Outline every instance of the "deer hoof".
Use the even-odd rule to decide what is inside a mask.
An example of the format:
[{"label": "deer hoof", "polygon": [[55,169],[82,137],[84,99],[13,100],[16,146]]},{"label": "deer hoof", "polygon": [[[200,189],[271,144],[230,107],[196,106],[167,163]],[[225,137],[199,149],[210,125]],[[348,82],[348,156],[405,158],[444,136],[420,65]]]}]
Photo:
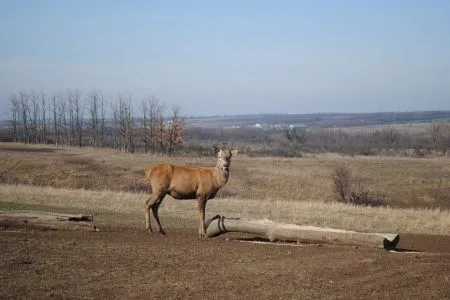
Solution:
[{"label": "deer hoof", "polygon": [[165,231],[162,229],[161,228],[158,232],[163,235],[166,235]]}]

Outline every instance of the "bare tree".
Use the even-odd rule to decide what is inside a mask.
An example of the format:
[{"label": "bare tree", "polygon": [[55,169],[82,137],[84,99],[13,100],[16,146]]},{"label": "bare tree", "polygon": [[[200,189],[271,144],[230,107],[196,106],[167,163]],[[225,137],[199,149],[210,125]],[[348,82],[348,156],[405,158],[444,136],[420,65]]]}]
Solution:
[{"label": "bare tree", "polygon": [[441,134],[441,138],[440,147],[442,151],[442,154],[445,155],[447,154],[447,151],[450,147],[450,122],[447,122],[442,124]]},{"label": "bare tree", "polygon": [[386,143],[388,144],[388,148],[391,149],[398,150],[398,147],[400,139],[400,134],[398,131],[398,130],[391,128],[385,128],[387,129],[383,129],[382,134]]},{"label": "bare tree", "polygon": [[28,124],[29,112],[29,95],[24,92],[19,92],[19,98],[20,112],[21,120],[22,124],[21,125],[23,129],[23,139],[25,143],[29,143],[30,142],[29,137],[29,128]]},{"label": "bare tree", "polygon": [[169,122],[168,127],[167,139],[168,147],[168,156],[172,156],[176,146],[182,143],[182,121],[180,115],[180,107],[175,105],[172,108]]},{"label": "bare tree", "polygon": [[34,143],[38,143],[39,129],[39,111],[40,113],[39,103],[37,95],[33,92],[29,92],[30,102],[30,108],[31,110],[29,114],[28,113],[29,119],[31,138],[31,142]]},{"label": "bare tree", "polygon": [[148,135],[149,128],[148,121],[148,111],[149,111],[148,107],[148,103],[147,99],[143,99],[141,103],[141,111],[142,115],[141,120],[141,128],[142,132],[140,136],[144,144],[144,153],[148,153],[149,148]]},{"label": "bare tree", "polygon": [[59,128],[59,124],[58,119],[59,121],[58,114],[58,104],[57,97],[56,93],[53,93],[52,98],[52,102],[53,122],[53,132],[54,142],[57,147],[58,145],[60,132]]},{"label": "bare tree", "polygon": [[119,128],[119,111],[117,103],[115,103],[111,102],[110,107],[111,105],[112,121],[112,131],[113,147],[116,151],[118,149],[119,145],[119,135],[120,137]]},{"label": "bare tree", "polygon": [[100,133],[100,147],[103,147],[105,142],[105,125],[106,127],[105,120],[107,111],[106,110],[106,98],[104,94],[101,94],[100,99],[100,130],[99,135]]},{"label": "bare tree", "polygon": [[89,107],[89,118],[88,125],[90,133],[91,139],[91,143],[90,141],[91,146],[96,147],[98,146],[99,124],[99,114],[100,98],[100,94],[97,90],[92,90],[87,96],[87,100]]},{"label": "bare tree", "polygon": [[159,126],[158,125],[159,115],[163,113],[163,109],[164,105],[156,98],[152,96],[144,98],[141,103],[141,120],[142,132],[141,137],[144,144],[144,150],[146,154],[150,150],[152,154],[155,152],[158,138],[157,137],[158,130]]},{"label": "bare tree", "polygon": [[69,140],[71,145],[74,145],[75,143],[76,136],[75,131],[75,110],[74,106],[75,106],[74,100],[73,93],[70,89],[66,91],[68,103],[68,107],[69,127]]},{"label": "bare tree", "polygon": [[42,131],[41,140],[43,143],[47,143],[47,138],[48,140],[47,133],[47,118],[46,120],[47,114],[46,115],[47,111],[48,108],[46,95],[45,95],[44,91],[41,91],[41,105],[42,123]]},{"label": "bare tree", "polygon": [[135,131],[133,123],[133,117],[131,103],[131,94],[128,92],[119,94],[118,123],[119,127],[120,137],[121,150],[124,151],[134,152],[135,148],[134,141]]},{"label": "bare tree", "polygon": [[127,114],[128,116],[126,102],[121,98],[123,97],[119,95],[119,102],[118,121],[120,137],[119,140],[120,150],[122,151],[126,151],[127,130],[128,126],[127,125]]},{"label": "bare tree", "polygon": [[[131,94],[128,92],[120,93],[115,103],[111,102],[108,108],[106,104],[109,100],[99,91],[93,90],[83,99],[79,90],[68,90],[61,92],[46,93],[43,89],[37,94],[32,91],[13,94],[9,97],[10,107],[10,133],[14,141],[29,143],[47,143],[51,140],[57,146],[63,143],[67,146],[82,146],[86,145],[101,147],[112,141],[114,148],[124,151],[135,152],[137,146],[142,147],[144,142],[144,152],[149,152],[173,155],[177,146],[182,143],[182,131],[183,127],[179,106],[173,106],[171,111],[167,112],[164,103],[154,97],[146,97],[141,104],[141,127],[136,127],[135,118],[133,111]],[[108,115],[112,117],[112,125],[109,129],[107,120]],[[83,121],[85,113],[88,113],[87,122]]]},{"label": "bare tree", "polygon": [[131,102],[131,96],[129,96],[128,102],[126,106],[125,112],[126,124],[126,138],[128,146],[128,151],[134,153],[135,149],[134,138],[135,132],[134,127],[134,123]]},{"label": "bare tree", "polygon": [[74,140],[75,140],[74,144],[76,144],[80,147],[84,146],[83,145],[83,124],[84,108],[82,103],[81,102],[81,94],[79,90],[75,90],[72,94],[71,99],[74,118]]},{"label": "bare tree", "polygon": [[161,116],[163,114],[164,108],[164,104],[154,97],[149,98],[149,134],[148,139],[150,143],[150,148],[152,153],[155,153],[157,149],[158,141],[158,136],[160,124]]},{"label": "bare tree", "polygon": [[440,143],[442,139],[443,133],[443,123],[441,122],[432,122],[429,127],[429,131],[431,136],[431,140],[432,142],[433,148],[436,152],[437,153]]},{"label": "bare tree", "polygon": [[156,143],[156,144],[161,155],[165,153],[165,145],[167,141],[166,128],[166,124],[164,118],[164,114],[165,106],[162,104],[156,107],[155,116],[155,125],[154,132]]},{"label": "bare tree", "polygon": [[284,134],[286,138],[290,143],[294,143],[298,145],[302,145],[306,142],[307,136],[306,128],[302,127],[290,127],[284,129]]},{"label": "bare tree", "polygon": [[57,112],[58,122],[59,132],[60,132],[62,136],[61,141],[62,142],[67,146],[69,145],[69,134],[67,118],[67,99],[60,92],[57,96],[58,102],[57,100],[58,114]]},{"label": "bare tree", "polygon": [[19,112],[20,114],[19,102],[16,94],[13,94],[9,96],[11,111],[11,122],[10,126],[11,130],[11,134],[14,142],[18,142],[19,140]]}]

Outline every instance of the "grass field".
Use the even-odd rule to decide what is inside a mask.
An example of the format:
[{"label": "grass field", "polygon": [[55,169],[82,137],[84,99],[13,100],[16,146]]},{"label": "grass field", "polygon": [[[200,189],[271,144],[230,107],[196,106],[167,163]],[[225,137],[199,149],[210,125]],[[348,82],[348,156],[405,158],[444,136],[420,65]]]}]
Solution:
[{"label": "grass field", "polygon": [[[344,165],[351,171],[354,184],[384,195],[388,204],[393,207],[433,207],[450,208],[450,157],[440,157],[419,159],[415,158],[380,156],[367,157],[363,156],[343,156],[336,154],[310,155],[304,158],[257,158],[237,155],[232,162],[230,179],[219,195],[243,199],[329,202],[334,200],[331,176],[334,167]],[[106,149],[99,150],[71,148],[73,149],[56,148],[49,146],[26,146],[18,144],[0,143],[1,154],[0,179],[3,183],[18,183],[42,186],[96,190],[127,191],[148,191],[143,172],[144,168],[158,162],[169,162],[190,165],[215,165],[215,157],[181,157],[171,158],[151,155],[122,153]]]},{"label": "grass field", "polygon": [[[217,198],[209,201],[206,210],[207,218],[220,214],[226,216],[304,225],[312,225],[370,232],[400,233],[399,253],[393,253],[369,247],[283,243],[255,244],[259,237],[242,233],[228,233],[215,238],[201,239],[197,237],[198,213],[195,201],[176,201],[167,197],[160,208],[160,218],[167,235],[149,234],[144,230],[143,205],[149,193],[142,168],[163,161],[192,165],[214,165],[214,157],[194,158],[171,158],[140,154],[118,153],[110,150],[72,149],[57,149],[50,146],[30,146],[2,143],[0,147],[0,210],[39,210],[55,212],[92,214],[99,232],[51,230],[2,224],[0,228],[0,299],[188,299],[246,298],[255,299],[379,299],[448,299],[450,295],[450,212],[448,208],[449,158],[412,159],[388,157],[344,157],[333,154],[308,157],[297,159],[233,157],[229,182]],[[385,194],[388,207],[364,207],[338,203],[334,200],[331,176],[333,169],[341,164],[351,170],[354,185],[362,185],[372,191]]]},{"label": "grass field", "polygon": [[[277,222],[328,227],[369,232],[393,232],[450,235],[450,211],[437,209],[367,207],[353,206],[335,202],[327,203],[304,201],[263,200],[246,200],[235,198],[220,198],[208,201],[207,210],[207,217],[211,217],[217,214],[233,217],[239,217],[249,219],[269,219]],[[8,200],[0,203],[0,209],[34,209],[63,211],[64,209],[74,212],[88,212],[96,215],[96,222],[130,226],[144,229],[143,204],[148,195],[141,193],[75,190],[46,187],[34,187],[26,185],[3,185],[0,191],[0,198]],[[176,201],[169,198],[160,207],[160,216],[164,226],[167,226],[165,219],[170,219],[170,227],[181,227],[187,222],[197,221],[198,213],[195,201]]]},{"label": "grass field", "polygon": [[[346,157],[334,154],[300,158],[255,158],[236,155],[232,162],[230,179],[217,198],[208,202],[207,216],[219,214],[249,218],[269,219],[281,222],[325,226],[364,231],[390,231],[416,233],[450,234],[450,159],[445,157],[421,159],[390,157]],[[142,225],[142,209],[149,192],[143,173],[144,167],[163,161],[191,165],[214,165],[215,157],[171,158],[141,154],[120,153],[111,150],[67,149],[35,145],[26,146],[17,144],[2,143],[0,147],[3,162],[0,168],[1,180],[0,195],[5,204],[26,204],[84,209],[95,212],[127,213],[133,215],[136,227]],[[351,171],[354,184],[384,195],[388,204],[388,208],[360,207],[336,203],[330,173],[337,165],[344,165]],[[191,220],[196,219],[197,209],[194,201],[175,201],[168,196],[161,207],[161,216],[175,217]]]}]

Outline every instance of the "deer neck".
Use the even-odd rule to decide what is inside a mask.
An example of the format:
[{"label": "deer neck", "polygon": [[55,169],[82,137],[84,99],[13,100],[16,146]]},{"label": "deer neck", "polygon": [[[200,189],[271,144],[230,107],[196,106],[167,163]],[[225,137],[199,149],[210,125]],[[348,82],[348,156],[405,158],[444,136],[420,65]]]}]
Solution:
[{"label": "deer neck", "polygon": [[218,161],[214,169],[215,176],[216,180],[217,187],[219,188],[226,184],[227,180],[228,182],[229,174],[229,167],[224,167],[222,164],[221,160],[218,160]]}]

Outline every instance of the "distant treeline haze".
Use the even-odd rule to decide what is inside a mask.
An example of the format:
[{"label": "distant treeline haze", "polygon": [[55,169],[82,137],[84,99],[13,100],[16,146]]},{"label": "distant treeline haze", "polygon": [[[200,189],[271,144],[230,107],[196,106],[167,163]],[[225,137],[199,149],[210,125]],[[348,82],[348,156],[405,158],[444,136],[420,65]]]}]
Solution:
[{"label": "distant treeline haze", "polygon": [[85,147],[110,147],[121,151],[155,153],[168,155],[181,154],[208,154],[210,146],[214,144],[238,147],[241,152],[251,155],[300,156],[306,152],[336,152],[352,154],[373,155],[381,153],[402,153],[421,157],[430,154],[446,154],[450,146],[450,123],[446,121],[439,121],[421,125],[415,125],[409,129],[406,125],[353,128],[333,128],[282,126],[266,128],[259,128],[248,126],[237,127],[208,128],[191,126],[188,120],[182,118],[179,106],[168,109],[164,103],[154,97],[146,97],[133,107],[132,95],[128,92],[120,93],[113,97],[107,96],[99,90],[93,90],[83,96],[79,90],[68,90],[62,93],[30,92],[19,92],[11,95],[9,99],[10,108],[8,122],[8,132],[1,131],[1,140],[28,143],[41,143]]},{"label": "distant treeline haze", "polygon": [[227,129],[190,128],[184,132],[185,145],[198,145],[207,141],[223,141],[234,144],[235,147],[239,147],[241,152],[259,156],[284,156],[289,157],[300,156],[304,153],[335,152],[356,155],[397,154],[421,157],[428,155],[445,155],[450,147],[450,122],[440,121],[426,124],[415,125],[410,127],[403,125],[398,126],[393,125],[385,126],[354,128],[316,128],[296,127],[270,128],[266,129],[247,127],[236,129],[231,128]]}]

